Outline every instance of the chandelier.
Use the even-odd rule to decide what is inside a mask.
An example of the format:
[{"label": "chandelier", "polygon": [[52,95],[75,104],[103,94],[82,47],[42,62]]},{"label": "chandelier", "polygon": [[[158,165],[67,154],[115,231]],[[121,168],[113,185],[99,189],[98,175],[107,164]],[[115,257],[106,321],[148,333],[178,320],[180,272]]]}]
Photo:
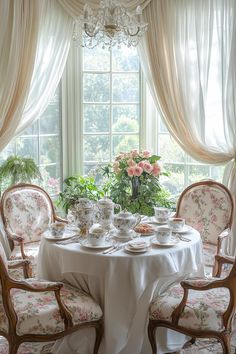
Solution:
[{"label": "chandelier", "polygon": [[115,46],[119,47],[122,43],[129,47],[136,46],[147,29],[148,24],[141,21],[142,8],[139,5],[136,9],[136,13],[132,14],[128,13],[124,7],[120,5],[120,1],[114,0],[105,0],[100,2],[98,10],[91,9],[88,4],[85,4],[83,16],[75,22],[73,37],[73,40],[79,41],[83,47],[92,48],[100,45],[104,48],[110,49]]}]

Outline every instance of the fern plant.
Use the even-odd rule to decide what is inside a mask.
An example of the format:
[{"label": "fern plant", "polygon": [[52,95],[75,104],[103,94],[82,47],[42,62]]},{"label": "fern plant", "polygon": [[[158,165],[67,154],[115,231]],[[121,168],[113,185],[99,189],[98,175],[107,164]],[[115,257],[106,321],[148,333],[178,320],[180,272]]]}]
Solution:
[{"label": "fern plant", "polygon": [[42,179],[41,174],[38,167],[32,158],[27,158],[15,155],[11,155],[4,161],[0,167],[0,180],[1,190],[2,190],[14,184],[20,183],[20,182],[24,183],[28,182],[29,184],[32,180],[37,179]]}]

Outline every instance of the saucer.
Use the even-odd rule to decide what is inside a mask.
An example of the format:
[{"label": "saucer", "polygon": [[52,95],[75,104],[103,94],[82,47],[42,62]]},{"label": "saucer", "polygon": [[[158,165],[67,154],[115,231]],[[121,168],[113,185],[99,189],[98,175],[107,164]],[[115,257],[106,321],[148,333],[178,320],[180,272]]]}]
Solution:
[{"label": "saucer", "polygon": [[144,253],[148,251],[148,246],[143,248],[133,248],[131,247],[127,244],[124,249],[129,252],[134,253],[139,253],[137,254],[141,253]]},{"label": "saucer", "polygon": [[140,236],[141,235],[133,230],[131,230],[127,233],[122,233],[122,232],[115,229],[110,232],[110,234],[111,236],[121,240],[126,240],[135,238]]},{"label": "saucer", "polygon": [[109,247],[113,246],[113,242],[110,240],[106,241],[105,239],[104,243],[103,243],[99,245],[91,245],[88,240],[84,240],[81,242],[81,246],[86,247],[84,248],[95,249],[102,249],[111,248]]},{"label": "saucer", "polygon": [[172,230],[173,233],[179,234],[186,233],[192,230],[192,227],[188,225],[184,225],[183,229],[179,231],[174,231]]},{"label": "saucer", "polygon": [[75,236],[77,233],[71,230],[65,230],[65,231],[62,236],[58,237],[56,237],[52,235],[50,230],[46,230],[43,234],[43,235],[46,240],[55,241],[59,241],[66,240],[70,238]]},{"label": "saucer", "polygon": [[152,239],[151,244],[155,246],[167,247],[171,247],[176,245],[181,241],[177,238],[172,236],[169,242],[165,243],[161,243],[154,238]]}]

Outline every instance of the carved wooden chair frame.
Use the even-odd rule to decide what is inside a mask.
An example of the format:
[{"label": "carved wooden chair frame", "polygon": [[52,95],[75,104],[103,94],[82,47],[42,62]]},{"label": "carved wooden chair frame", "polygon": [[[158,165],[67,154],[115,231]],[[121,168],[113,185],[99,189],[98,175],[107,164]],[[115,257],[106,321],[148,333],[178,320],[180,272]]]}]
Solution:
[{"label": "carved wooden chair frame", "polygon": [[[228,257],[218,256],[218,260],[221,265],[224,263],[234,264],[230,273],[225,279],[218,279],[214,278],[210,279],[208,284],[202,285],[195,285],[191,284],[191,278],[189,282],[184,280],[180,283],[184,291],[182,300],[172,313],[172,322],[164,320],[156,320],[150,319],[148,326],[148,336],[152,349],[152,353],[156,354],[157,348],[155,337],[155,332],[158,327],[164,327],[181,333],[192,337],[193,341],[197,338],[216,338],[221,343],[223,351],[222,354],[230,354],[231,352],[230,341],[233,330],[233,321],[235,316],[236,306],[236,260],[232,257]],[[206,330],[196,330],[187,328],[179,325],[179,320],[187,301],[189,290],[202,291],[219,288],[220,287],[224,287],[229,290],[230,298],[227,308],[222,317],[224,328],[221,332]]]},{"label": "carved wooden chair frame", "polygon": [[27,256],[25,253],[24,246],[24,238],[14,233],[12,233],[7,224],[7,222],[4,211],[4,205],[5,199],[6,199],[9,192],[20,189],[29,189],[38,191],[44,195],[48,201],[50,206],[51,206],[51,216],[52,222],[58,221],[67,223],[67,220],[64,219],[56,215],[54,206],[51,198],[47,192],[42,188],[39,186],[33,184],[25,183],[20,183],[10,187],[3,192],[1,199],[0,210],[4,228],[8,238],[11,250],[12,252],[13,250],[16,242],[20,247],[22,258],[26,260]]},{"label": "carved wooden chair frame", "polygon": [[[223,190],[228,195],[231,205],[231,210],[229,219],[228,223],[225,227],[225,230],[224,230],[218,235],[216,256],[218,255],[221,256],[222,254],[222,244],[223,240],[229,237],[232,225],[233,212],[234,208],[234,204],[233,199],[231,193],[227,187],[221,183],[211,180],[204,180],[206,181],[202,181],[194,183],[189,186],[183,191],[179,197],[176,208],[176,217],[180,217],[180,210],[182,201],[188,191],[198,186],[203,186],[214,187]],[[218,272],[219,265],[217,256],[216,258],[215,256],[215,263],[213,269],[213,277],[214,275],[215,277]]]},{"label": "carved wooden chair frame", "polygon": [[[103,334],[103,319],[73,325],[71,313],[70,313],[60,297],[60,290],[63,286],[63,283],[57,282],[48,282],[48,286],[43,285],[40,287],[35,287],[24,281],[25,280],[20,281],[12,279],[9,275],[1,256],[0,259],[0,276],[3,304],[7,318],[9,322],[9,329],[7,333],[0,331],[0,335],[6,338],[9,344],[9,354],[16,354],[20,345],[24,342],[47,342],[56,340],[80,329],[87,328],[94,328],[96,332],[96,335],[93,353],[98,354],[98,350],[100,345]],[[65,327],[63,331],[53,334],[30,334],[18,335],[16,330],[17,320],[17,315],[14,309],[11,299],[10,292],[14,288],[20,289],[28,291],[40,293],[52,291],[54,293]],[[30,272],[30,267],[29,269],[30,261],[28,260],[23,260],[19,261],[15,261],[13,266],[8,268],[14,268],[23,267],[25,276],[29,278]]]}]

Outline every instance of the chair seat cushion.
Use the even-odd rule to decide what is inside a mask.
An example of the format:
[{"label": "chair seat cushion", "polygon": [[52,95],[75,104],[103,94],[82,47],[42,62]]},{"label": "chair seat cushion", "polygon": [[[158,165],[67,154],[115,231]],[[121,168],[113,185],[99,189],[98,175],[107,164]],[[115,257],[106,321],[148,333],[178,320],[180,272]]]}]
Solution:
[{"label": "chair seat cushion", "polygon": [[[30,334],[51,334],[65,330],[64,329],[64,323],[59,312],[57,302],[53,291],[49,291],[37,293],[25,291],[20,289],[12,289],[11,293],[13,304],[18,317],[17,328],[17,335]],[[64,285],[61,291],[61,299],[62,299],[72,315],[73,324],[77,324],[85,322],[99,320],[102,316],[102,311],[99,305],[88,295],[80,290],[67,285]],[[35,279],[31,280],[35,288]],[[31,282],[27,278],[27,282]],[[38,285],[40,288],[40,281]]]},{"label": "chair seat cushion", "polygon": [[[228,306],[229,300],[229,291],[225,288],[219,288],[206,291],[199,291],[189,290],[188,300],[179,321],[179,325],[194,330],[211,330],[220,331],[224,329],[222,319],[222,315]],[[167,292],[162,294],[151,303],[149,310],[150,319],[157,320],[165,320],[171,322],[171,316],[174,310],[183,298],[183,288],[178,284],[168,289]]]}]

